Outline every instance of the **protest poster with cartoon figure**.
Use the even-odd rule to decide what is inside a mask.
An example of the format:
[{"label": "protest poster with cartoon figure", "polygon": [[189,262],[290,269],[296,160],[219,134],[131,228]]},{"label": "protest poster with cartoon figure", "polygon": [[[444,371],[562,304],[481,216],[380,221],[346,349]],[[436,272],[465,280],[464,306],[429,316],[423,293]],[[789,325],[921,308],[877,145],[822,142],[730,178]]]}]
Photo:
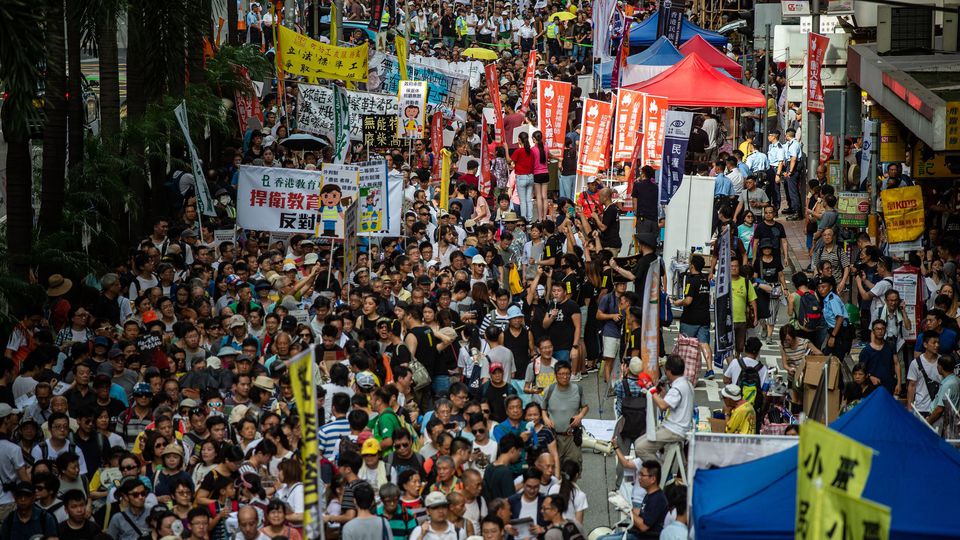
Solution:
[{"label": "protest poster with cartoon figure", "polygon": [[398,109],[399,119],[397,125],[398,137],[408,139],[421,139],[425,137],[426,109],[428,88],[426,81],[401,81],[398,91]]}]

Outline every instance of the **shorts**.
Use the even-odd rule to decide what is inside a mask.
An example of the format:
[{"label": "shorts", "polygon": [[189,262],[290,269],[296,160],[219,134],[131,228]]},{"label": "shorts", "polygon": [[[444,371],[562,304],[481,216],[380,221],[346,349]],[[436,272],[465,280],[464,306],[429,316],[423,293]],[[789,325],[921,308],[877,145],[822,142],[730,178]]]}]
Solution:
[{"label": "shorts", "polygon": [[709,325],[694,325],[681,322],[680,325],[680,334],[686,337],[692,337],[697,339],[701,343],[710,343],[709,335],[710,329]]},{"label": "shorts", "polygon": [[549,173],[540,173],[533,175],[535,184],[545,184],[549,183]]},{"label": "shorts", "polygon": [[602,357],[613,359],[617,358],[620,348],[620,338],[614,337],[602,336]]}]

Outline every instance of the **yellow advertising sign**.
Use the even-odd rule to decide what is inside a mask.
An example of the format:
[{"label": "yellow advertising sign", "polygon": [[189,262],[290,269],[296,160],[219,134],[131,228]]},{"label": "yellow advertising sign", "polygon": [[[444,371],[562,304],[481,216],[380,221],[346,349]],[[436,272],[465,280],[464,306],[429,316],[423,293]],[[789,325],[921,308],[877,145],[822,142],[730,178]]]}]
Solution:
[{"label": "yellow advertising sign", "polygon": [[830,486],[854,498],[860,498],[867,481],[871,467],[873,450],[858,442],[814,421],[807,421],[802,425],[798,453],[797,476],[797,500],[795,534],[797,540],[810,540],[823,538],[818,532],[817,516],[821,487]]},{"label": "yellow advertising sign", "polygon": [[946,130],[945,150],[960,150],[960,101],[946,102],[946,113],[945,118]]},{"label": "yellow advertising sign", "polygon": [[441,152],[442,159],[441,163],[440,208],[444,210],[449,210],[449,197],[452,161],[451,153],[447,149],[442,149]]},{"label": "yellow advertising sign", "polygon": [[907,187],[887,189],[880,192],[884,218],[887,231],[887,239],[889,243],[909,242],[915,240],[924,233],[924,210],[922,192],[920,186],[909,186]]},{"label": "yellow advertising sign", "polygon": [[827,486],[818,491],[818,509],[814,526],[816,530],[812,538],[889,540],[890,535],[891,511],[889,507],[867,500],[852,496],[838,489]]},{"label": "yellow advertising sign", "polygon": [[278,50],[283,70],[288,73],[315,79],[319,78],[358,82],[366,82],[368,71],[368,43],[355,47],[341,47],[325,44],[307,37],[280,25],[278,32],[280,46]]},{"label": "yellow advertising sign", "polygon": [[322,516],[320,512],[319,479],[318,425],[317,403],[315,392],[314,367],[315,366],[314,347],[310,348],[290,360],[288,364],[292,389],[296,404],[302,435],[300,443],[304,509],[303,520],[304,534],[306,538],[320,538],[322,523]]},{"label": "yellow advertising sign", "polygon": [[941,178],[952,179],[960,176],[960,152],[932,152],[922,140],[917,140],[911,153],[913,160],[911,171],[911,176],[915,179],[926,179]]}]

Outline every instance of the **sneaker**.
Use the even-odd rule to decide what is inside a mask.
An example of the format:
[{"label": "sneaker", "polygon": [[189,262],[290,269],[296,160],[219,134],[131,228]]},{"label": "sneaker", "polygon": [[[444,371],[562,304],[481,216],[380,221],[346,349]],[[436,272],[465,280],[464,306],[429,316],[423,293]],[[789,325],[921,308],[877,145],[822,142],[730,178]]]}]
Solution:
[{"label": "sneaker", "polygon": [[795,215],[791,215],[787,217],[786,216],[786,221],[798,221],[803,219],[803,217]]},{"label": "sneaker", "polygon": [[583,375],[578,373],[579,374],[572,375],[571,377],[571,381],[574,382],[579,382],[583,379]]},{"label": "sneaker", "polygon": [[704,374],[703,378],[709,380],[713,380],[715,377],[715,372],[712,368]]},{"label": "sneaker", "polygon": [[599,366],[596,364],[588,366],[587,365],[586,372],[588,374],[595,373],[599,371]]},{"label": "sneaker", "polygon": [[773,338],[772,336],[768,336],[765,341],[766,345],[772,345],[773,343]]},{"label": "sneaker", "polygon": [[611,387],[609,387],[607,392],[606,395],[608,397],[615,397],[616,395],[615,390]]}]

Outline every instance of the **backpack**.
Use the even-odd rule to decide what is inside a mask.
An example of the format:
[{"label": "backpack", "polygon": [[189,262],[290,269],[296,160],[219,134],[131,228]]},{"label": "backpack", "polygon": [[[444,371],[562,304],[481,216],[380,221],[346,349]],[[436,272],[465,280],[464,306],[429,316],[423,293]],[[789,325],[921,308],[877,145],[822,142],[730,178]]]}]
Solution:
[{"label": "backpack", "polygon": [[[464,384],[467,386],[468,392],[471,398],[477,398],[481,396],[482,368],[482,364],[475,359],[464,374],[463,379]],[[488,361],[489,363],[489,356],[485,355]]]},{"label": "backpack", "polygon": [[575,523],[569,520],[566,520],[562,525],[555,527],[561,530],[563,540],[586,540]]},{"label": "backpack", "polygon": [[761,410],[763,402],[763,392],[760,372],[764,365],[758,359],[756,365],[751,366],[747,366],[742,357],[737,359],[740,369],[740,373],[735,383],[741,387],[743,399],[753,404],[755,410],[759,412]]},{"label": "backpack", "polygon": [[645,433],[646,429],[646,425],[644,420],[646,416],[646,396],[641,392],[631,393],[627,376],[625,376],[621,381],[624,396],[621,401],[621,416],[623,419],[623,423],[620,434],[623,439],[637,439]]},{"label": "backpack", "polygon": [[353,452],[359,455],[361,451],[360,445],[356,442],[350,439],[349,435],[342,435],[340,438],[339,450],[338,452],[340,456],[347,452]]},{"label": "backpack", "polygon": [[[49,444],[45,441],[41,443],[40,442],[39,446],[41,453],[41,460],[49,460]],[[80,455],[78,448],[73,442],[67,441],[67,446],[63,453],[72,452]]]},{"label": "backpack", "polygon": [[182,171],[174,171],[167,179],[164,184],[165,189],[167,190],[172,209],[181,210],[186,200],[194,196],[196,188],[195,184],[188,189],[186,193],[182,193],[180,189],[180,182],[182,178],[188,172]]},{"label": "backpack", "polygon": [[819,299],[813,291],[809,291],[799,295],[799,305],[796,320],[796,324],[799,330],[814,331],[820,328],[824,323],[822,315],[822,307]]}]

